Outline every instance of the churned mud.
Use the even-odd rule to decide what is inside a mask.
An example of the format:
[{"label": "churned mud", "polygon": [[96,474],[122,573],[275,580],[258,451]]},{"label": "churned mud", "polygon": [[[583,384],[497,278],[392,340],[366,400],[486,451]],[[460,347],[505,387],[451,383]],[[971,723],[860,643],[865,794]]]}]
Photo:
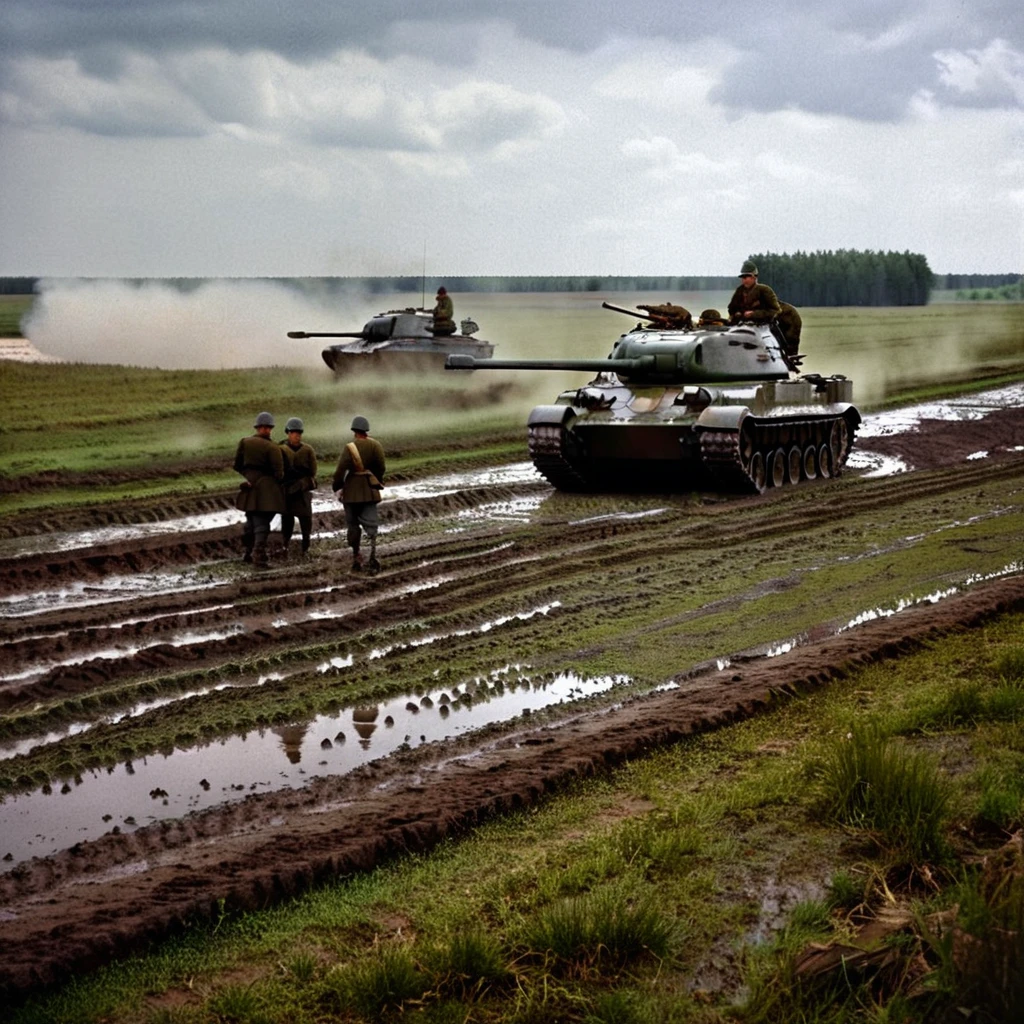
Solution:
[{"label": "churned mud", "polygon": [[257,575],[239,562],[239,518],[226,495],[151,509],[136,504],[47,516],[44,522],[7,524],[0,545],[0,988],[14,997],[230,910],[260,907],[403,852],[425,850],[495,814],[531,805],[570,781],[753,713],[790,694],[819,688],[870,661],[899,657],[940,633],[970,627],[1024,603],[1024,404],[1017,388],[982,397],[867,421],[845,476],[750,497],[696,494],[583,496],[556,495],[526,464],[394,486],[382,508],[382,572],[376,578],[348,572],[341,512],[328,493],[319,497],[311,557],[274,557],[270,570]]}]

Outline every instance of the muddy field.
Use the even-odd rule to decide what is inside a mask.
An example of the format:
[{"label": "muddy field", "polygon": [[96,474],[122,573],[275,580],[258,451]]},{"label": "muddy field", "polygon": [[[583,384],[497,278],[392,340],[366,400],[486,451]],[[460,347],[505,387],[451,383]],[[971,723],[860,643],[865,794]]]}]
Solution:
[{"label": "muddy field", "polygon": [[425,849],[502,810],[527,806],[565,783],[841,676],[858,663],[901,656],[937,633],[971,626],[1003,610],[1024,608],[1024,389],[1017,385],[933,405],[867,417],[845,475],[748,498],[702,494],[572,496],[554,493],[525,462],[459,475],[395,482],[383,506],[382,571],[376,578],[351,573],[341,544],[342,514],[329,492],[318,495],[312,557],[275,560],[258,575],[240,563],[240,520],[225,494],[151,507],[138,502],[0,521],[0,794],[0,987],[14,994],[88,968],[228,909],[265,906],[324,880],[366,868],[397,852]]}]

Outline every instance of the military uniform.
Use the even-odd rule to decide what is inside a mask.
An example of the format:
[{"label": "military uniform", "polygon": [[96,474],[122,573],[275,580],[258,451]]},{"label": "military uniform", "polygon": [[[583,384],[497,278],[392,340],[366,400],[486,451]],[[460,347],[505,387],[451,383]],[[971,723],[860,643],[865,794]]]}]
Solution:
[{"label": "military uniform", "polygon": [[454,311],[452,299],[447,294],[438,292],[436,304],[432,311],[433,319],[432,332],[438,335],[449,335],[455,333]]},{"label": "military uniform", "polygon": [[267,546],[270,524],[274,515],[285,512],[285,498],[282,486],[284,478],[284,460],[280,447],[267,437],[256,434],[242,439],[237,446],[233,469],[244,477],[236,501],[236,507],[246,513],[246,521],[243,536],[246,560],[259,567],[268,565]]},{"label": "military uniform", "polygon": [[361,530],[366,533],[371,545],[370,568],[374,571],[377,567],[375,551],[379,521],[377,504],[380,500],[380,489],[372,486],[373,479],[382,482],[386,467],[384,449],[375,438],[357,435],[352,443],[358,451],[361,470],[347,444],[343,449],[332,482],[332,489],[339,494],[344,506],[347,530],[347,541],[353,552],[353,569],[361,568],[360,546]]},{"label": "military uniform", "polygon": [[798,356],[802,325],[802,319],[796,308],[788,303],[780,301],[780,312],[775,320],[784,336],[784,353],[788,356]]},{"label": "military uniform", "polygon": [[[771,286],[755,283],[749,287],[741,285],[736,289],[729,303],[728,311],[733,322],[744,320],[759,324],[769,323],[779,314],[781,306]],[[747,311],[751,311],[749,315],[745,315]]]},{"label": "military uniform", "polygon": [[286,507],[281,517],[283,543],[286,551],[294,530],[295,519],[298,519],[302,538],[301,551],[306,554],[310,546],[312,519],[312,491],[316,488],[318,467],[315,451],[309,444],[301,441],[296,448],[287,438],[279,443],[284,459],[284,486]]}]

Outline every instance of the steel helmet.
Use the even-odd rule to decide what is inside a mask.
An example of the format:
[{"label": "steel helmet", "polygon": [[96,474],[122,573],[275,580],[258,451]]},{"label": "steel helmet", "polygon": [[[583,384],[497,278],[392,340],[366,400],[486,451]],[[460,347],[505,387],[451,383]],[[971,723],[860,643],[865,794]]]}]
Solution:
[{"label": "steel helmet", "polygon": [[286,432],[296,431],[302,433],[304,429],[303,421],[297,417],[292,417],[286,422],[285,427]]},{"label": "steel helmet", "polygon": [[254,427],[258,427],[265,426],[274,427],[275,423],[273,415],[269,412],[263,411],[258,414],[255,420]]},{"label": "steel helmet", "polygon": [[723,321],[723,318],[718,309],[709,308],[701,312],[700,317],[700,321],[705,322],[710,322]]},{"label": "steel helmet", "polygon": [[748,274],[756,276],[758,275],[758,270],[754,262],[748,259],[743,263],[739,276],[744,276]]},{"label": "steel helmet", "polygon": [[364,417],[358,415],[353,418],[350,429],[355,432],[356,431],[364,433],[368,432],[370,428],[368,420]]}]

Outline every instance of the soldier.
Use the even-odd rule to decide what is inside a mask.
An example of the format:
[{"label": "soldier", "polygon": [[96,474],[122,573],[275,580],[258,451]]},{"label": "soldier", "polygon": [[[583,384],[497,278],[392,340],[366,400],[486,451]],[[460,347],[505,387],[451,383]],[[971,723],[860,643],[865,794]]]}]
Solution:
[{"label": "soldier", "polygon": [[771,323],[780,311],[780,304],[774,292],[769,286],[757,283],[758,269],[752,261],[748,260],[743,263],[740,274],[741,284],[735,291],[729,303],[728,312],[733,323],[745,321],[761,324]]},{"label": "soldier", "polygon": [[432,332],[436,335],[452,335],[456,329],[454,318],[453,302],[442,285],[437,291],[435,307],[431,311],[433,317]]},{"label": "soldier", "polygon": [[255,434],[244,438],[238,443],[233,468],[244,477],[236,501],[236,507],[246,513],[246,522],[243,532],[244,560],[258,568],[268,567],[267,543],[270,525],[274,515],[285,511],[285,500],[282,485],[284,478],[284,459],[280,447],[270,439],[275,420],[269,412],[260,412],[254,421]]},{"label": "soldier", "polygon": [[346,445],[341,454],[333,479],[332,488],[343,502],[347,528],[347,541],[353,552],[352,571],[360,571],[364,565],[360,550],[361,528],[370,541],[370,555],[367,565],[368,571],[374,574],[381,568],[375,553],[379,519],[377,505],[381,498],[380,490],[386,466],[383,448],[377,440],[368,436],[370,425],[364,416],[355,416],[350,425],[355,439]]},{"label": "soldier", "polygon": [[727,322],[718,310],[713,308],[709,308],[701,312],[697,326],[700,327],[711,327],[726,326]]},{"label": "soldier", "polygon": [[314,449],[302,440],[304,425],[301,419],[292,416],[285,424],[287,438],[279,443],[285,462],[285,473],[284,484],[286,508],[281,517],[281,533],[285,556],[287,556],[290,541],[293,534],[295,519],[298,518],[302,539],[300,552],[304,555],[309,551],[312,522],[312,500],[311,493],[317,486],[316,478],[318,469],[317,459]]},{"label": "soldier", "polygon": [[783,353],[788,357],[798,357],[802,326],[802,319],[797,309],[789,303],[780,300],[780,312],[776,320],[777,325],[783,336]]}]

